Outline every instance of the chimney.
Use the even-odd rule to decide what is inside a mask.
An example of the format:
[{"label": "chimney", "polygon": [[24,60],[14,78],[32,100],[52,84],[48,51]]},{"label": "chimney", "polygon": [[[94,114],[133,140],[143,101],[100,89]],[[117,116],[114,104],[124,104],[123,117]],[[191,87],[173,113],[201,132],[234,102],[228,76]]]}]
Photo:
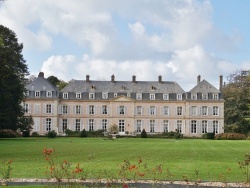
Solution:
[{"label": "chimney", "polygon": [[91,77],[88,75],[86,75],[86,82],[90,83],[88,82],[90,82],[89,78]]},{"label": "chimney", "polygon": [[39,72],[38,78],[39,77],[45,78],[44,77],[44,73],[43,72]]},{"label": "chimney", "polygon": [[223,83],[223,76],[221,74],[219,77],[219,81],[220,85],[219,90],[222,91]]},{"label": "chimney", "polygon": [[158,77],[158,83],[162,83],[162,76],[160,74]]},{"label": "chimney", "polygon": [[132,83],[136,83],[136,76],[134,74],[132,77]]},{"label": "chimney", "polygon": [[200,83],[201,77],[199,74],[197,77],[197,85]]},{"label": "chimney", "polygon": [[111,83],[115,83],[115,76],[113,74],[111,77]]}]

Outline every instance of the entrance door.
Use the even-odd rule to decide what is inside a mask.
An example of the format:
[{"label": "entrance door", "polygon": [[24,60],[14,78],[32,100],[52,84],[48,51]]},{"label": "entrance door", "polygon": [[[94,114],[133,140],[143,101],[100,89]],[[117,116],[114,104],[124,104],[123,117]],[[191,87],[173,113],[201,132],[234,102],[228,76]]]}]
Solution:
[{"label": "entrance door", "polygon": [[124,134],[125,134],[125,120],[119,120],[119,133]]}]

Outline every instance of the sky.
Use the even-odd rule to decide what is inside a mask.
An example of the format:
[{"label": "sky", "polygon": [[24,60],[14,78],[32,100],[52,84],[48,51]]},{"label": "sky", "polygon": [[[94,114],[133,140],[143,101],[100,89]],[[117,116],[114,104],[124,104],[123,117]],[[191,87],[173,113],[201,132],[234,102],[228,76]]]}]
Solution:
[{"label": "sky", "polygon": [[42,71],[46,77],[55,76],[65,81],[86,79],[86,75],[90,75],[90,80],[111,80],[111,75],[115,75],[115,81],[131,81],[134,74],[137,81],[157,81],[160,74],[163,81],[175,81],[186,91],[190,90],[197,84],[197,76],[201,74],[201,80],[205,79],[219,89],[219,76],[223,75],[225,83],[229,74],[242,69],[250,69],[250,25],[248,20],[250,16],[250,0],[140,0],[29,0],[8,0],[0,3],[0,24],[7,27],[15,32],[19,42],[24,44],[22,53],[27,64],[31,75],[37,75]]}]

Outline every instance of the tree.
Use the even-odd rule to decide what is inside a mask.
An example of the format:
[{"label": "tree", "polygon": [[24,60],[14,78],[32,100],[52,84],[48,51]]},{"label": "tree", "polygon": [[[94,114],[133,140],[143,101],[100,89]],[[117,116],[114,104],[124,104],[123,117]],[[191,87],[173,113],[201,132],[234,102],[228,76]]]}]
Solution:
[{"label": "tree", "polygon": [[0,129],[7,129],[16,130],[23,126],[24,109],[21,105],[24,98],[24,93],[26,92],[25,87],[25,83],[26,79],[25,78],[28,74],[28,68],[26,62],[23,57],[21,53],[23,48],[23,44],[19,44],[15,33],[6,27],[0,24],[0,38],[2,39],[2,43],[0,46],[0,107]]},{"label": "tree", "polygon": [[64,88],[68,83],[62,80],[60,80],[55,76],[49,76],[47,79],[48,81],[56,87],[58,87],[60,90]]}]

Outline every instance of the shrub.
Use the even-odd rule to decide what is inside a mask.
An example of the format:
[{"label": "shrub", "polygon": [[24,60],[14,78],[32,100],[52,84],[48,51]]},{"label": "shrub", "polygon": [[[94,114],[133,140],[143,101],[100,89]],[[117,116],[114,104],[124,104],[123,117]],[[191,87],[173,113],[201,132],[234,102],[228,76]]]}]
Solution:
[{"label": "shrub", "polygon": [[5,130],[1,130],[0,133],[0,138],[13,138],[17,136],[17,133],[13,131],[8,129],[3,129]]},{"label": "shrub", "polygon": [[73,136],[71,137],[76,136],[80,136],[81,132],[80,134],[80,131],[73,131],[69,129],[66,129],[65,132],[66,136]]},{"label": "shrub", "polygon": [[87,136],[90,137],[103,137],[104,135],[104,130],[100,129],[93,131],[87,131]]},{"label": "shrub", "polygon": [[215,135],[215,139],[220,140],[245,140],[247,138],[244,134],[238,133],[223,133]]},{"label": "shrub", "polygon": [[215,133],[204,133],[202,136],[202,138],[207,139],[214,139],[215,137]]},{"label": "shrub", "polygon": [[24,130],[22,133],[22,137],[29,137],[30,135],[30,131],[28,131]]},{"label": "shrub", "polygon": [[87,137],[87,133],[85,129],[84,128],[81,132],[80,137]]},{"label": "shrub", "polygon": [[174,137],[175,139],[179,139],[183,137],[183,135],[181,133],[177,132],[175,132]]},{"label": "shrub", "polygon": [[31,136],[34,137],[38,137],[40,135],[36,132],[32,132]]},{"label": "shrub", "polygon": [[141,133],[141,138],[147,138],[147,134],[144,128],[143,131]]},{"label": "shrub", "polygon": [[54,130],[50,131],[48,133],[48,138],[54,138],[58,135],[57,134]]},{"label": "shrub", "polygon": [[176,132],[171,131],[169,132],[163,132],[162,135],[164,137],[170,138],[174,138]]}]

